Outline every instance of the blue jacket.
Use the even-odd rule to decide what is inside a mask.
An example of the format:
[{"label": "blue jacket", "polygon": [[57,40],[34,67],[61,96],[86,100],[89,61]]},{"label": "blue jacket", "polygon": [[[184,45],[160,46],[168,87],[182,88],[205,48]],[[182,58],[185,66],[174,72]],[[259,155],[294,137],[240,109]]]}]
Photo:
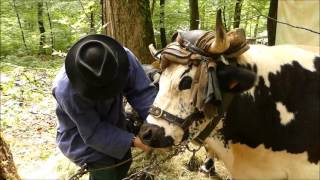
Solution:
[{"label": "blue jacket", "polygon": [[58,74],[54,83],[53,94],[55,96],[57,103],[56,113],[58,118],[58,125],[56,141],[63,154],[76,164],[81,165],[85,163],[96,161],[106,156],[109,156],[121,160],[130,148],[134,135],[126,131],[126,126],[125,113],[123,107],[123,96],[125,96],[130,104],[138,113],[144,119],[146,119],[149,108],[153,102],[156,95],[156,90],[146,75],[136,57],[126,48],[129,61],[129,68],[127,84],[122,94],[111,99],[94,101],[80,96],[72,87],[63,67]]}]

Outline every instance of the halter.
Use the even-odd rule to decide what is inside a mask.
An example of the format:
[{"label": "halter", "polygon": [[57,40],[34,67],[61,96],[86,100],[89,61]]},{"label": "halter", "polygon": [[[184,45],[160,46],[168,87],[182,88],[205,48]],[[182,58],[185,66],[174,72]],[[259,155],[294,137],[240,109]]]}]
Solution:
[{"label": "halter", "polygon": [[[159,118],[176,125],[183,129],[184,133],[187,134],[189,127],[195,122],[200,120],[204,118],[204,114],[195,107],[195,111],[185,118],[181,118],[166,111],[156,106],[152,106],[149,111],[150,115],[154,116],[155,118]],[[222,105],[222,98],[221,93],[218,82],[215,69],[213,67],[213,71],[207,72],[211,75],[209,79],[212,81],[211,87],[214,92],[215,100],[220,102],[218,106],[218,115],[213,118],[207,125],[193,140],[199,144],[202,144],[204,140],[210,135],[213,130],[224,116]],[[205,51],[191,43],[187,40],[183,38],[178,38],[177,40],[179,44],[192,54],[196,54],[196,55],[200,56],[200,62],[212,62],[220,60],[225,63],[223,56],[219,54],[210,54],[205,52]],[[163,49],[155,53],[157,54],[161,53],[166,50]]]},{"label": "halter", "polygon": [[159,118],[165,120],[170,123],[174,124],[180,127],[185,131],[189,130],[188,129],[194,121],[197,121],[203,119],[204,117],[203,113],[197,110],[185,118],[180,118],[172,114],[157,107],[153,106],[152,106],[148,112],[156,118]]}]

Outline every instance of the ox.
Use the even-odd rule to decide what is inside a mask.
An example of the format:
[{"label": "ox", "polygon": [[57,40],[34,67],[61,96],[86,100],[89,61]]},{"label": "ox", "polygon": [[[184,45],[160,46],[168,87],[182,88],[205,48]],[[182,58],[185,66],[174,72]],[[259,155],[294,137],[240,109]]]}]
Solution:
[{"label": "ox", "polygon": [[195,137],[217,117],[223,117],[209,136],[204,139],[203,144],[211,155],[215,154],[222,160],[234,179],[319,179],[320,145],[320,58],[317,53],[290,45],[285,45],[270,47],[262,45],[246,45],[244,31],[239,29],[226,33],[222,25],[221,12],[217,11],[216,32],[195,31],[179,32],[176,38],[176,42],[169,44],[160,54],[162,72],[159,83],[159,91],[146,121],[141,128],[139,134],[144,143],[154,148],[168,148]]}]

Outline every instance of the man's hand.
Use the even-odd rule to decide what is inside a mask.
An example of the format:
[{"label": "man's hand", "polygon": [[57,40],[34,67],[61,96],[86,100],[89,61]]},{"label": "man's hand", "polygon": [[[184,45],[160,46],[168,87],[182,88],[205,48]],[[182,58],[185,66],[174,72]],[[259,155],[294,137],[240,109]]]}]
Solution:
[{"label": "man's hand", "polygon": [[142,143],[141,139],[139,137],[135,137],[133,140],[133,146],[138,148],[144,151],[144,152],[148,152],[147,153],[151,151],[152,148]]}]

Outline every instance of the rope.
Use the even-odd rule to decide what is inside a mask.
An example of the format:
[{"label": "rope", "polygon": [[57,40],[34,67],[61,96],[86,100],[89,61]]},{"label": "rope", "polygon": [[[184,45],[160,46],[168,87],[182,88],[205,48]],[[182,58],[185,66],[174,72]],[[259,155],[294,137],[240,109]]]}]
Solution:
[{"label": "rope", "polygon": [[249,4],[250,6],[256,10],[259,14],[261,16],[276,22],[280,24],[283,24],[293,28],[305,30],[316,34],[320,34],[320,32],[318,32],[314,30],[299,26],[297,26],[284,22],[280,21],[276,19],[263,14],[261,12],[258,8],[251,4]]}]

